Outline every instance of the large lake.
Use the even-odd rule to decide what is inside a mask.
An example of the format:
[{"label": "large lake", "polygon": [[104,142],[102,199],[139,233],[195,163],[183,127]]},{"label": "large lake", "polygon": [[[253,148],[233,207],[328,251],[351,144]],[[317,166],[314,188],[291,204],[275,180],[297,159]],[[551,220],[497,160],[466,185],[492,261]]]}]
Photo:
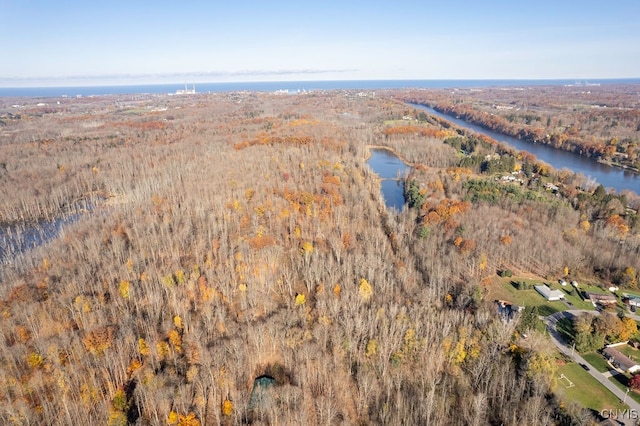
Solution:
[{"label": "large lake", "polygon": [[390,151],[386,149],[371,149],[371,156],[368,160],[367,163],[372,169],[381,179],[381,190],[385,203],[386,207],[402,211],[405,202],[404,193],[404,179],[411,169],[399,158]]},{"label": "large lake", "polygon": [[[558,85],[576,84],[575,80],[559,79],[561,80],[355,80],[281,81],[229,82],[189,82],[188,87],[192,88],[194,83],[197,93],[210,93],[244,91],[257,91],[270,92],[283,90],[292,93],[320,90],[370,90],[420,88],[454,88]],[[1,87],[8,82],[0,80],[0,97],[49,97],[72,96],[95,96],[121,94],[161,94],[174,93],[179,89],[184,89],[184,79],[179,78],[180,83],[140,84],[134,79],[126,85],[92,85],[74,86],[70,83],[60,85],[61,87]],[[596,84],[619,84],[640,83],[640,79],[599,79],[589,81]],[[215,75],[210,77],[215,80]]]},{"label": "large lake", "polygon": [[612,188],[618,193],[624,190],[631,190],[640,195],[640,175],[635,173],[600,163],[592,159],[574,154],[569,152],[556,149],[550,146],[526,141],[488,130],[482,127],[452,116],[441,113],[432,108],[416,104],[410,104],[414,107],[425,110],[431,114],[447,120],[462,128],[468,129],[480,134],[486,135],[498,141],[509,145],[516,149],[532,153],[539,159],[559,170],[565,168],[594,179],[597,183],[601,184],[606,188]]}]

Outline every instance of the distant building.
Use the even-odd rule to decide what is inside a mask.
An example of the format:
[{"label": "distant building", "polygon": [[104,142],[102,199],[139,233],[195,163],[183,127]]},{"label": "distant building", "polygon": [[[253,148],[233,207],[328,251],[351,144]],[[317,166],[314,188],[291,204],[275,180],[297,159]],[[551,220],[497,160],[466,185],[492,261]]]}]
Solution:
[{"label": "distant building", "polygon": [[559,290],[552,290],[546,285],[540,285],[534,287],[536,291],[549,301],[556,301],[566,298],[563,292]]},{"label": "distant building", "polygon": [[176,95],[194,94],[196,93],[195,84],[193,85],[192,89],[188,89],[186,83],[184,89],[179,89],[176,91]]},{"label": "distant building", "polygon": [[612,347],[608,347],[603,350],[603,352],[611,364],[627,373],[634,373],[640,370],[640,366],[634,361],[619,351]]}]

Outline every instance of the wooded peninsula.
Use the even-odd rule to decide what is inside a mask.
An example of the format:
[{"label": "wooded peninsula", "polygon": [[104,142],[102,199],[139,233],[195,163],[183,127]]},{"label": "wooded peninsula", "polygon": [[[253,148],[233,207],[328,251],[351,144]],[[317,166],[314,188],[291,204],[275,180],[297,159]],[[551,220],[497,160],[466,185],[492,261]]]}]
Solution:
[{"label": "wooded peninsula", "polygon": [[[4,424],[212,425],[217,424],[409,424],[448,425],[592,424],[604,411],[628,407],[552,344],[542,318],[571,308],[590,310],[607,320],[565,330],[569,343],[584,331],[594,342],[579,349],[595,356],[604,343],[639,340],[628,300],[634,292],[640,295],[640,197],[633,192],[616,193],[566,170],[555,170],[530,155],[469,132],[407,104],[423,103],[502,132],[639,170],[640,86],[609,86],[581,88],[542,87],[525,90],[336,90],[292,94],[251,92],[173,95],[126,95],[77,98],[0,98],[0,362],[0,421]],[[407,206],[400,212],[385,207],[378,177],[365,163],[371,146],[387,147],[413,167],[402,178]],[[530,287],[545,284],[564,293],[565,302],[545,300]],[[590,308],[588,293],[614,294],[614,305]],[[41,230],[50,224],[60,224],[60,233]],[[622,386],[632,386],[630,373]]]}]

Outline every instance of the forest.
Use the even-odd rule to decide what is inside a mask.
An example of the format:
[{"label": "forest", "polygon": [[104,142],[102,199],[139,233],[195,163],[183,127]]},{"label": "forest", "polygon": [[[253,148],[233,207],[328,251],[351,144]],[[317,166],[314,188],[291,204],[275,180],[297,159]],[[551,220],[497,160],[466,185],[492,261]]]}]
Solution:
[{"label": "forest", "polygon": [[[142,95],[49,99],[0,99],[0,419],[3,424],[213,425],[252,424],[416,424],[447,425],[592,424],[596,414],[567,397],[557,382],[558,355],[544,333],[499,316],[490,296],[494,278],[505,271],[551,279],[561,276],[636,289],[640,276],[640,199],[636,193],[612,194],[600,186],[584,189],[584,177],[553,169],[488,138],[466,133],[404,104],[416,93],[320,91],[293,95],[242,92],[179,96]],[[406,208],[399,212],[385,209],[378,178],[366,163],[371,145],[389,148],[413,168],[405,180]],[[41,230],[49,223],[64,223],[58,237]],[[422,102],[442,102],[437,95]]]},{"label": "forest", "polygon": [[399,93],[399,98],[416,103],[424,103],[442,112],[456,116],[494,131],[528,141],[542,143],[600,161],[637,172],[640,171],[640,89],[637,84],[618,84],[614,85],[588,85],[509,87],[499,87],[479,89],[456,89],[452,94],[450,90],[424,90]]}]

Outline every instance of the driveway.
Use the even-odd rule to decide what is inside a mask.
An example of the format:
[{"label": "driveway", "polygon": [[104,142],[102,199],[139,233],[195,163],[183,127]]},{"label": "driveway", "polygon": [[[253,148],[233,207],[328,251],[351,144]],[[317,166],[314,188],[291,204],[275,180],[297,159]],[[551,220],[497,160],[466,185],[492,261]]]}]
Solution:
[{"label": "driveway", "polygon": [[[624,392],[612,383],[608,378],[612,373],[617,374],[617,372],[613,372],[601,373],[565,342],[560,334],[557,330],[557,323],[560,319],[565,318],[572,320],[574,316],[584,313],[594,314],[594,311],[580,310],[571,310],[556,313],[543,318],[549,332],[551,340],[560,351],[578,363],[589,367],[588,372],[598,381],[628,405],[631,410],[635,410],[632,414],[640,416],[640,404],[630,397],[626,396]],[[618,419],[626,425],[634,425],[638,424],[637,419]]]}]

